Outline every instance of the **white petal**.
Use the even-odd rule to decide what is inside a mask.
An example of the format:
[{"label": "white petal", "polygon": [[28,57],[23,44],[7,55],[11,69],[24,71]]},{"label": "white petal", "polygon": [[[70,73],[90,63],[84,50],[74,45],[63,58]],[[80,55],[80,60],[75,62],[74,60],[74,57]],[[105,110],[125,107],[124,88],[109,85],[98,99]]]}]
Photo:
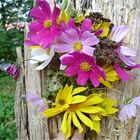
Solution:
[{"label": "white petal", "polygon": [[31,54],[32,56],[36,56],[44,54],[48,51],[47,50],[42,48],[36,48],[31,50]]},{"label": "white petal", "polygon": [[47,60],[37,67],[36,70],[41,70],[45,68],[51,61],[51,59],[49,59]]},{"label": "white petal", "polygon": [[35,62],[33,61],[41,62],[45,61],[45,60],[50,58],[50,56],[46,54],[42,54],[44,55],[35,56],[31,58],[30,63],[34,62],[33,63]]}]

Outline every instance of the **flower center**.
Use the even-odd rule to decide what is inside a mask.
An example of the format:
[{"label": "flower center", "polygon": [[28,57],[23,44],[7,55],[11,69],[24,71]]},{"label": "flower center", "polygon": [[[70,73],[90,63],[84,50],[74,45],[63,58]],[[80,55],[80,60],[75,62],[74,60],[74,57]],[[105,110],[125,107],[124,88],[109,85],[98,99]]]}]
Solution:
[{"label": "flower center", "polygon": [[88,64],[90,63],[84,62],[82,63],[81,63],[80,67],[83,71],[87,72],[91,70],[91,66]]},{"label": "flower center", "polygon": [[44,25],[45,28],[51,28],[52,26],[52,21],[50,20],[45,20]]},{"label": "flower center", "polygon": [[82,44],[80,42],[76,42],[74,45],[74,50],[78,51],[82,50]]},{"label": "flower center", "polygon": [[79,109],[79,105],[77,104],[72,104],[71,106],[70,104],[69,111],[71,111],[72,112]]},{"label": "flower center", "polygon": [[62,98],[60,101],[59,99],[59,104],[62,105],[66,104],[65,103],[65,102]]}]

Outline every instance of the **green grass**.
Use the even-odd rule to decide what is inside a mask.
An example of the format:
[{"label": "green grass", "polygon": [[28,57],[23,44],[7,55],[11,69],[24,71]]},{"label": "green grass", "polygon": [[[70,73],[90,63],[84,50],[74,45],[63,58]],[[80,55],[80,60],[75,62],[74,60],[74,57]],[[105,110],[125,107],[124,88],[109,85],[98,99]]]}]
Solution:
[{"label": "green grass", "polygon": [[5,75],[3,76],[0,72],[0,140],[15,140],[16,138],[16,127],[15,123],[14,108],[14,95],[16,83],[10,76]]}]

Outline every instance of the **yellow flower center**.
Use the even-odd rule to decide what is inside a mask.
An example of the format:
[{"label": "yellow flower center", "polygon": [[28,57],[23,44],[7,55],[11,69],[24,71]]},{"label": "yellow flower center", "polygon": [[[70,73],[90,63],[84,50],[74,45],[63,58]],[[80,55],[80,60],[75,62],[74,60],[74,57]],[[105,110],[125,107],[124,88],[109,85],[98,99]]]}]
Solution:
[{"label": "yellow flower center", "polygon": [[74,111],[79,109],[79,105],[77,104],[71,104],[69,108],[69,111],[73,112]]},{"label": "yellow flower center", "polygon": [[65,103],[65,102],[62,98],[60,101],[59,99],[59,104],[62,105],[66,104]]},{"label": "yellow flower center", "polygon": [[88,64],[90,63],[84,62],[82,63],[81,63],[80,67],[83,71],[87,72],[91,70],[91,66]]},{"label": "yellow flower center", "polygon": [[82,50],[82,46],[83,47],[81,43],[80,42],[76,42],[74,45],[74,50],[78,51]]},{"label": "yellow flower center", "polygon": [[45,20],[44,25],[45,28],[51,28],[52,26],[52,21],[50,20]]}]

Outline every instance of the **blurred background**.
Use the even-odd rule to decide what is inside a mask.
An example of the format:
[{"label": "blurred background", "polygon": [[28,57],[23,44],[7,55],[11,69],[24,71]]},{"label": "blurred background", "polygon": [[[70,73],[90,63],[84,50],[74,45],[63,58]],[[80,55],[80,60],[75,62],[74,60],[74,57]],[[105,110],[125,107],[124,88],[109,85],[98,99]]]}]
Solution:
[{"label": "blurred background", "polygon": [[22,47],[23,50],[24,38],[24,29],[25,23],[30,21],[31,20],[29,16],[29,11],[33,4],[33,0],[0,0],[0,140],[15,140],[16,138],[16,129],[14,111],[14,101],[16,82],[10,76],[5,73],[4,69],[11,64],[16,63],[16,57],[17,59],[16,52],[16,47]]}]

